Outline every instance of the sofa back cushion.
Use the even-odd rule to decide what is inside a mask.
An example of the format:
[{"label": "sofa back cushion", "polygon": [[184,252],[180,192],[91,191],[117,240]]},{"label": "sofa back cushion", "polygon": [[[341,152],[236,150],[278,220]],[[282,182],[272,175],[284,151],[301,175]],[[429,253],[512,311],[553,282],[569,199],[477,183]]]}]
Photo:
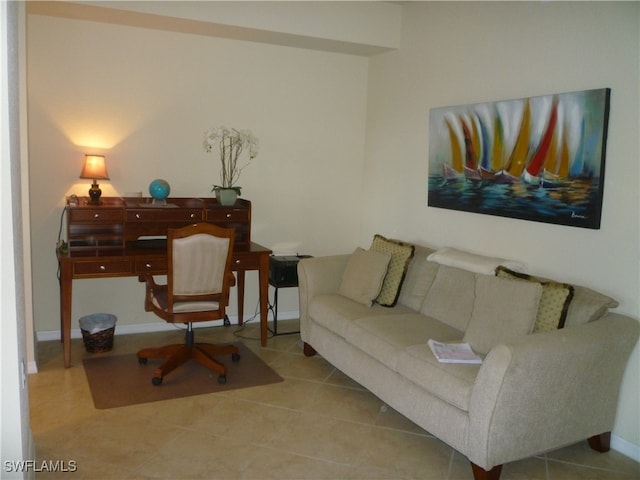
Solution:
[{"label": "sofa back cushion", "polygon": [[357,248],[350,257],[344,271],[338,293],[354,301],[370,307],[374,300],[379,294],[391,257],[390,253],[367,250]]},{"label": "sofa back cushion", "polygon": [[475,352],[487,354],[494,346],[507,343],[518,337],[531,333],[535,320],[542,291],[542,286],[536,282],[526,282],[501,278],[487,275],[478,275],[476,281],[475,298],[470,321],[464,335],[464,341],[469,343]]},{"label": "sofa back cushion", "polygon": [[422,313],[464,332],[470,320],[474,304],[476,276],[473,272],[439,264],[435,278],[427,294],[420,311]]},{"label": "sofa back cushion", "polygon": [[439,267],[437,263],[427,261],[425,258],[435,250],[416,245],[413,258],[409,264],[404,282],[403,282],[398,299],[398,303],[414,310],[419,311],[434,280]]}]

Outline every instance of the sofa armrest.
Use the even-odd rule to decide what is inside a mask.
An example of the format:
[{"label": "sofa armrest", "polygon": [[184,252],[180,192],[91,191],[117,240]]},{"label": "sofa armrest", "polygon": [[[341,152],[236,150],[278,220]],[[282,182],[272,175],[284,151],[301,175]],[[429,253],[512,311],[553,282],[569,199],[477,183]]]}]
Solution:
[{"label": "sofa armrest", "polygon": [[297,264],[300,319],[301,332],[304,333],[307,324],[308,316],[308,309],[311,299],[319,295],[326,294],[337,293],[339,289],[344,271],[350,256],[349,254],[332,256],[314,257],[303,259]]},{"label": "sofa armrest", "polygon": [[621,381],[630,355],[638,339],[640,327],[638,320],[615,313],[609,313],[604,317],[594,322],[550,332],[529,335],[510,344],[497,346],[489,352],[478,374],[471,397],[469,409],[470,420],[467,450],[470,461],[488,470],[494,466],[586,439],[592,436],[611,431],[615,418]]}]

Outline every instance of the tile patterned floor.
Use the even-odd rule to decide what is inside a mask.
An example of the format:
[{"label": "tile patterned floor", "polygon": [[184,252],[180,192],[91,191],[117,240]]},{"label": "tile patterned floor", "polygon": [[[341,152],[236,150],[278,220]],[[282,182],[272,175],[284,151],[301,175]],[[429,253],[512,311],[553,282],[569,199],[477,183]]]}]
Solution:
[{"label": "tile patterned floor", "polygon": [[[237,326],[202,329],[196,332],[198,340],[213,342],[237,341],[239,334],[245,343],[286,379],[284,383],[100,411],[94,408],[81,360],[86,354],[81,338],[72,342],[72,368],[63,369],[61,342],[41,342],[38,346],[40,372],[29,377],[31,423],[36,445],[38,465],[44,461],[75,461],[78,469],[75,473],[40,472],[36,478],[115,479],[424,479],[458,480],[473,479],[467,459],[406,419],[318,356],[310,358],[303,357],[299,335],[284,335],[270,339],[266,348],[260,348],[257,326],[252,324],[236,334]],[[583,442],[548,454],[505,465],[501,478],[554,480],[587,479],[640,479],[640,465],[614,450],[600,455]],[[181,332],[170,332],[116,336],[113,354],[133,353],[142,347],[180,341]],[[296,329],[281,322],[280,332]]]}]

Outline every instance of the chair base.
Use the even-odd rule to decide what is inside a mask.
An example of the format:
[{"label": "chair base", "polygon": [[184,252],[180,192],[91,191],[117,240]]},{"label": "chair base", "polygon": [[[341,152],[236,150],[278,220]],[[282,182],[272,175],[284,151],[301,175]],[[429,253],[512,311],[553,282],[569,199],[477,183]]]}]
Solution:
[{"label": "chair base", "polygon": [[161,366],[156,369],[152,382],[155,385],[161,385],[163,377],[188,361],[193,360],[214,371],[219,374],[218,379],[218,383],[226,383],[226,367],[213,357],[224,355],[231,355],[233,361],[239,361],[239,351],[237,347],[233,345],[217,345],[202,343],[196,343],[192,344],[176,344],[153,348],[145,348],[136,353],[140,363],[146,363],[147,359],[152,358],[167,359]]}]

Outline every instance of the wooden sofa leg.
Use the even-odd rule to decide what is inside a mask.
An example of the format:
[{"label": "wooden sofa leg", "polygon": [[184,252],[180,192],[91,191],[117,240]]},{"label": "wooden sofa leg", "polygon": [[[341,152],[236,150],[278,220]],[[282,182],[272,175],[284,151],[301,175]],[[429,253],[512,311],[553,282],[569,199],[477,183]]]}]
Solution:
[{"label": "wooden sofa leg", "polygon": [[610,446],[611,432],[606,432],[601,434],[590,437],[588,440],[589,445],[592,449],[602,453],[610,451]]},{"label": "wooden sofa leg", "polygon": [[470,461],[473,473],[474,480],[499,480],[502,468],[502,465],[498,465],[494,466],[491,470],[486,470],[480,467],[472,462]]},{"label": "wooden sofa leg", "polygon": [[304,341],[303,348],[303,352],[305,356],[310,357],[316,355],[317,352],[316,351],[311,345],[305,342]]}]

